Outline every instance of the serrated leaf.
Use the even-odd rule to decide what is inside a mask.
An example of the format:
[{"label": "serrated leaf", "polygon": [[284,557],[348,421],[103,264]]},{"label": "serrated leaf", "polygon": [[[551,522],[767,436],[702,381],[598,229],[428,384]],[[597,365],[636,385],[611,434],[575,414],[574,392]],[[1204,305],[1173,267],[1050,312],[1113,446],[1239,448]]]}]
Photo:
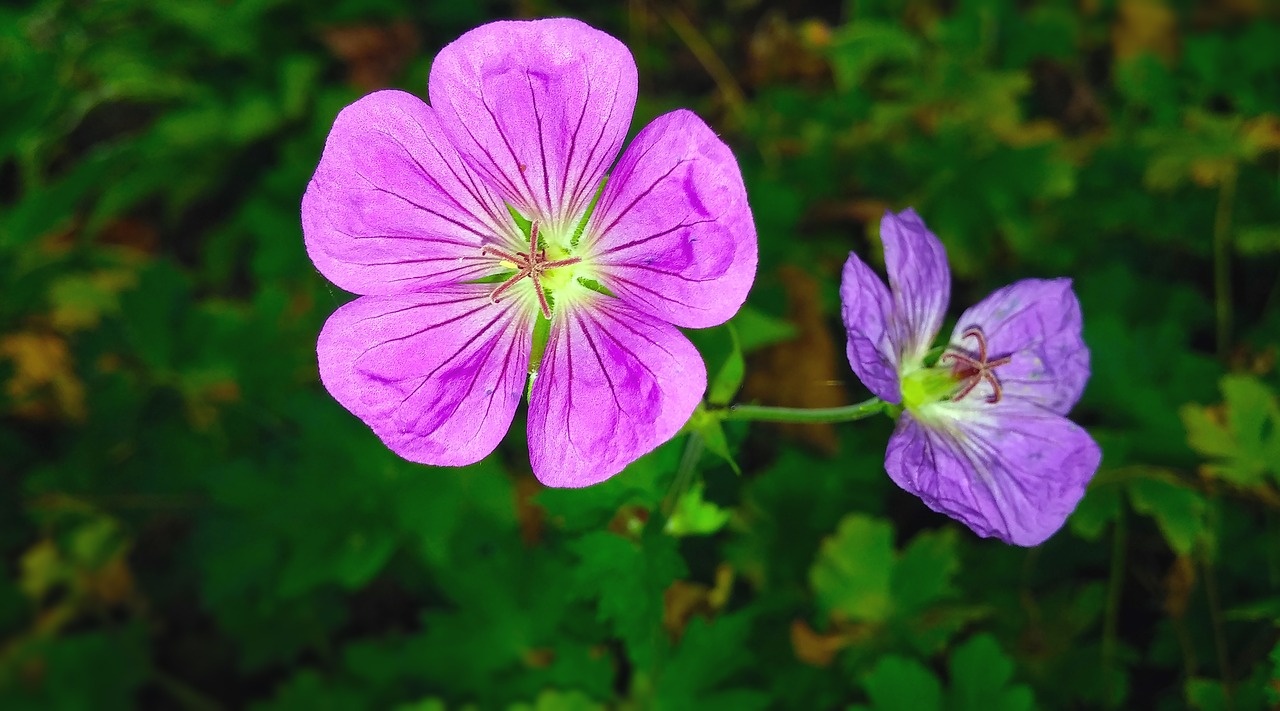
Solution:
[{"label": "serrated leaf", "polygon": [[1127,488],[1133,508],[1140,513],[1153,517],[1171,549],[1180,555],[1190,555],[1205,533],[1206,526],[1205,515],[1206,503],[1202,495],[1171,480],[1151,477],[1146,477],[1132,480]]},{"label": "serrated leaf", "polygon": [[823,541],[817,559],[810,571],[810,581],[823,614],[851,621],[881,622],[887,619],[892,611],[891,579],[895,560],[892,525],[885,521],[854,513],[844,518],[833,535]]},{"label": "serrated leaf", "polygon": [[1220,681],[1212,679],[1198,678],[1187,679],[1185,686],[1186,700],[1190,708],[1199,711],[1228,711],[1231,707],[1226,690]]},{"label": "serrated leaf", "polygon": [[879,65],[887,63],[902,63],[913,62],[919,58],[923,49],[919,38],[898,24],[863,20],[848,24],[839,31],[833,39],[830,55],[832,69],[839,87],[846,90],[858,87],[870,71]]},{"label": "serrated leaf", "polygon": [[1014,670],[1014,663],[1004,652],[995,638],[988,634],[982,634],[974,637],[959,647],[952,653],[950,661],[950,673],[951,687],[949,698],[948,711],[1029,711],[1035,707],[1034,698],[1029,687],[1018,684],[1010,685]]},{"label": "serrated leaf", "polygon": [[676,579],[686,574],[685,563],[676,550],[676,539],[656,531],[650,525],[640,543],[603,531],[586,534],[568,546],[578,558],[573,589],[578,597],[595,601],[598,619],[606,623],[625,644],[633,660],[643,669],[653,665],[665,640],[662,628],[663,592]]},{"label": "serrated leaf", "polygon": [[942,711],[942,687],[935,675],[916,661],[896,656],[888,656],[881,659],[867,676],[861,682],[871,700],[870,711]]},{"label": "serrated leaf", "polygon": [[1269,473],[1280,483],[1280,419],[1280,409],[1275,394],[1262,382],[1249,376],[1229,375],[1222,379],[1220,385],[1225,401],[1221,407],[1204,407],[1188,403],[1180,410],[1190,446],[1203,456],[1215,460],[1205,468],[1208,472],[1239,486],[1256,486]]},{"label": "serrated leaf", "polygon": [[755,691],[722,688],[741,670],[747,667],[754,660],[748,642],[754,617],[749,611],[719,617],[711,622],[696,616],[686,628],[676,649],[657,677],[653,708],[663,709],[690,708],[713,708],[729,710],[763,709],[768,706],[769,696]]},{"label": "serrated leaf", "polygon": [[1122,488],[1115,484],[1099,482],[1096,478],[1086,491],[1085,495],[1068,520],[1068,525],[1075,534],[1088,541],[1095,542],[1100,538],[1107,525],[1116,520],[1122,509]]},{"label": "serrated leaf", "polygon": [[951,597],[955,592],[951,580],[960,567],[960,561],[956,549],[957,533],[955,528],[946,528],[939,531],[926,531],[913,538],[894,565],[891,580],[891,590],[895,607],[905,614],[911,614],[939,601]]},{"label": "serrated leaf", "polygon": [[731,519],[731,512],[703,499],[704,484],[700,482],[691,487],[680,496],[672,513],[666,524],[666,532],[674,536],[709,535],[719,531]]},{"label": "serrated leaf", "polygon": [[509,706],[507,711],[604,711],[606,707],[581,692],[575,690],[563,691],[548,689],[541,692],[533,703],[520,703]]}]

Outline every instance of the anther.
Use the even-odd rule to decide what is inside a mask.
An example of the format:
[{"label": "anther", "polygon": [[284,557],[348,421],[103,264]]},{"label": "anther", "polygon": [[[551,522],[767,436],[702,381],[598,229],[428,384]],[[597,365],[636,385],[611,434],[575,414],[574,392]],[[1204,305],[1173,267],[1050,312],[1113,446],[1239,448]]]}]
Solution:
[{"label": "anther", "polygon": [[990,404],[998,403],[1002,398],[1002,386],[994,371],[997,367],[1009,364],[1012,360],[1012,356],[1006,356],[993,360],[988,360],[988,346],[985,335],[981,329],[975,326],[965,330],[961,336],[962,340],[975,339],[977,347],[976,357],[954,346],[949,346],[948,350],[940,357],[940,363],[950,359],[954,364],[954,373],[963,379],[963,384],[952,400],[963,399],[984,381],[990,384],[992,391],[985,399]]},{"label": "anther", "polygon": [[529,251],[512,253],[486,245],[481,248],[481,255],[495,257],[515,265],[518,270],[490,293],[490,302],[497,304],[499,297],[521,280],[527,277],[533,282],[541,311],[546,318],[550,319],[550,307],[541,280],[545,273],[552,269],[579,263],[581,259],[577,257],[551,261],[547,260],[546,249],[539,246],[539,223],[534,221],[530,229],[530,244]]}]

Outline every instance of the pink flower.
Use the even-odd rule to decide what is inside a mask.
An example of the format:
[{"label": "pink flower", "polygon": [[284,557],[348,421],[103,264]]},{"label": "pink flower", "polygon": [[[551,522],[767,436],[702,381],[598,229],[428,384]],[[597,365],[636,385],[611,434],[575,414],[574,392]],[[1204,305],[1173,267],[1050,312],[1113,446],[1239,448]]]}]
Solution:
[{"label": "pink flower", "polygon": [[[617,159],[631,120],[637,91],[636,66],[628,50],[618,40],[572,19],[484,24],[442,49],[431,67],[428,105],[411,95],[389,90],[368,95],[339,113],[301,207],[307,252],[325,277],[360,297],[338,309],[325,324],[317,342],[321,380],[332,395],[405,459],[439,466],[478,462],[502,441],[529,380],[528,440],[533,471],[548,486],[581,487],[605,480],[676,433],[697,406],[706,388],[706,369],[697,351],[676,327],[707,327],[723,323],[740,308],[754,278],[757,259],[756,235],[738,165],[727,146],[695,115],[682,109],[656,118]],[[547,327],[546,349],[531,375],[536,324]]]}]

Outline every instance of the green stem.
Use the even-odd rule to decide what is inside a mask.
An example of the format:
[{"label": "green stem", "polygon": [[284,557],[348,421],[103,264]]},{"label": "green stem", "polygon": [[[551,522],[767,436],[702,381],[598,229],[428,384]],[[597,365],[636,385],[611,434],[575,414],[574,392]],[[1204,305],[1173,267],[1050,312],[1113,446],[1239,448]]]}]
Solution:
[{"label": "green stem", "polygon": [[1220,189],[1214,224],[1214,274],[1215,308],[1217,325],[1216,342],[1219,357],[1226,359],[1231,343],[1232,321],[1232,303],[1230,262],[1232,249],[1231,230],[1231,218],[1236,185],[1236,172],[1234,168],[1223,180]]},{"label": "green stem", "polygon": [[1126,512],[1122,505],[1114,524],[1108,586],[1103,625],[1103,637],[1101,646],[1104,704],[1105,708],[1115,708],[1119,705],[1117,672],[1118,661],[1118,622],[1122,598],[1128,543]]},{"label": "green stem", "polygon": [[877,398],[872,398],[863,402],[842,407],[809,409],[750,405],[736,405],[726,409],[710,411],[724,420],[755,421],[785,423],[815,424],[849,422],[866,418],[885,411],[890,405]]},{"label": "green stem", "polygon": [[671,488],[661,507],[664,518],[670,518],[676,504],[680,497],[689,487],[705,445],[702,435],[696,431],[689,433],[687,441],[677,468],[677,472]]}]

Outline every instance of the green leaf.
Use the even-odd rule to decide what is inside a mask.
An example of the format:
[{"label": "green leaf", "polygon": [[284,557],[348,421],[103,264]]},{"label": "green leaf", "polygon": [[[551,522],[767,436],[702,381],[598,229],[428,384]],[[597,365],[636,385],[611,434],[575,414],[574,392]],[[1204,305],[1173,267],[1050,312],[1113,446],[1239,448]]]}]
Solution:
[{"label": "green leaf", "polygon": [[1014,663],[1004,652],[995,638],[988,634],[981,634],[974,637],[959,647],[952,653],[950,661],[950,676],[951,684],[948,711],[1031,711],[1035,706],[1031,689],[1024,685],[1010,685],[1014,670]]},{"label": "green leaf", "polygon": [[868,74],[879,65],[890,63],[912,63],[922,55],[921,41],[917,36],[895,23],[862,20],[850,23],[839,30],[833,38],[830,54],[830,59],[837,86],[846,91],[856,88],[863,84]]},{"label": "green leaf", "polygon": [[1207,525],[1205,519],[1206,502],[1201,494],[1178,483],[1172,479],[1146,477],[1132,480],[1127,488],[1133,508],[1140,513],[1153,517],[1171,549],[1180,555],[1190,555],[1205,534]]},{"label": "green leaf", "polygon": [[942,688],[937,678],[927,669],[914,660],[896,656],[887,656],[882,658],[861,682],[873,704],[869,707],[852,707],[876,711],[942,711]]},{"label": "green leaf", "polygon": [[312,669],[303,669],[278,687],[274,697],[270,702],[253,704],[250,711],[356,711],[364,707],[365,702],[359,690],[344,685],[331,683]]},{"label": "green leaf", "polygon": [[742,472],[733,456],[722,422],[719,418],[699,408],[689,425],[703,441],[708,451],[724,460],[737,475],[741,476]]},{"label": "green leaf", "polygon": [[1086,491],[1085,495],[1068,520],[1068,524],[1073,532],[1086,541],[1095,542],[1100,539],[1108,524],[1116,520],[1122,509],[1122,487],[1114,483],[1102,482],[1095,478]]},{"label": "green leaf", "polygon": [[508,707],[508,711],[605,711],[605,706],[597,702],[590,697],[576,690],[564,692],[548,689],[541,692],[533,704],[523,703],[513,704]]},{"label": "green leaf", "polygon": [[449,711],[447,707],[443,702],[436,698],[428,698],[415,702],[403,704],[394,707],[393,711]]},{"label": "green leaf", "polygon": [[796,326],[788,321],[768,315],[750,306],[745,306],[729,321],[734,327],[734,335],[743,354],[748,354],[765,347],[790,340],[796,337],[799,332]]},{"label": "green leaf", "polygon": [[736,328],[730,322],[726,327],[731,340],[731,350],[709,384],[706,399],[711,405],[725,405],[732,401],[740,388],[745,376],[745,362]]},{"label": "green leaf", "polygon": [[954,596],[956,592],[951,580],[960,568],[960,560],[956,550],[957,530],[949,527],[938,531],[922,532],[912,539],[893,567],[891,579],[891,592],[894,606],[904,614],[913,614],[924,609],[934,603]]},{"label": "green leaf", "polygon": [[[141,629],[130,627],[116,632],[90,632],[35,639],[31,644],[11,646],[10,654],[17,655],[0,668],[0,706],[17,711],[96,709],[111,711],[135,708],[135,693],[145,679],[150,662],[146,651],[146,637]],[[22,670],[38,670],[39,675],[22,674]],[[23,675],[17,679],[9,677],[16,672]]]},{"label": "green leaf", "polygon": [[817,558],[810,571],[810,581],[823,614],[851,621],[881,622],[889,617],[893,608],[891,582],[895,559],[892,527],[888,522],[859,514],[852,514],[843,519],[834,534],[823,541]]},{"label": "green leaf", "polygon": [[658,709],[696,708],[735,711],[768,708],[770,698],[761,692],[733,687],[730,680],[753,662],[749,638],[754,617],[747,611],[719,617],[710,623],[698,616],[691,620],[673,654],[656,677],[656,690],[652,707]]},{"label": "green leaf", "polygon": [[573,588],[578,596],[596,602],[597,618],[606,623],[626,645],[631,657],[642,670],[652,667],[666,642],[662,627],[664,590],[675,580],[686,573],[685,564],[676,549],[676,539],[663,534],[650,525],[639,543],[605,531],[589,533],[570,544],[569,548],[578,558]]},{"label": "green leaf", "polygon": [[691,487],[680,496],[670,518],[667,521],[665,529],[668,534],[676,536],[709,535],[717,532],[731,519],[731,512],[703,499],[704,484],[700,482]]},{"label": "green leaf", "polygon": [[1229,703],[1227,691],[1219,680],[1200,678],[1187,679],[1185,686],[1186,700],[1190,708],[1200,711],[1227,711],[1234,707]]},{"label": "green leaf", "polygon": [[1270,682],[1267,686],[1266,690],[1268,701],[1272,704],[1280,704],[1280,643],[1277,643],[1269,655],[1269,659],[1271,663],[1271,669],[1269,673]]},{"label": "green leaf", "polygon": [[1230,375],[1224,377],[1220,384],[1225,400],[1222,408],[1208,408],[1192,404],[1185,405],[1180,410],[1190,446],[1200,454],[1214,461],[1205,468],[1208,472],[1239,486],[1254,486],[1261,483],[1268,472],[1280,484],[1280,408],[1275,395],[1263,382],[1248,376]]},{"label": "green leaf", "polygon": [[1248,257],[1259,257],[1271,254],[1280,253],[1280,224],[1270,224],[1266,225],[1258,225],[1242,226],[1237,229],[1234,240],[1234,247],[1240,255]]}]

